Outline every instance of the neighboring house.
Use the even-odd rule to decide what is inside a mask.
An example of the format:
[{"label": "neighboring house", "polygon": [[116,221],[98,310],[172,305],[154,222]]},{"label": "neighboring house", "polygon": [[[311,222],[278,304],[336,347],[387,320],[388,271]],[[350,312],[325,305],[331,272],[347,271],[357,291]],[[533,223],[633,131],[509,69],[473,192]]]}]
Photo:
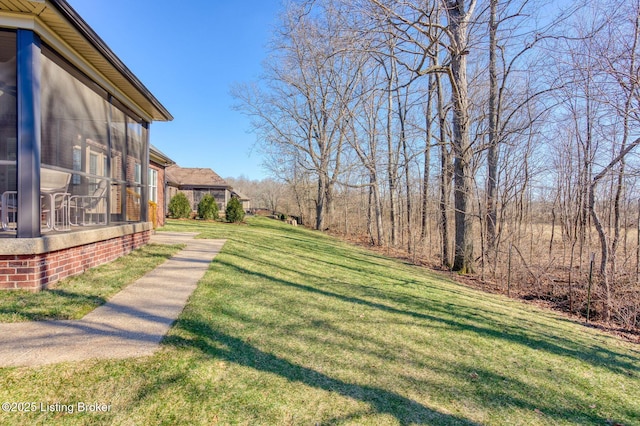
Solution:
[{"label": "neighboring house", "polygon": [[176,163],[154,146],[150,144],[149,183],[149,201],[156,204],[156,212],[149,211],[149,221],[155,221],[158,227],[164,225],[167,212],[166,207],[168,198],[166,195],[167,186],[166,175],[166,168]]},{"label": "neighboring house", "polygon": [[251,202],[250,198],[244,195],[237,191],[233,190],[232,193],[232,197],[238,198],[240,201],[242,205],[243,211],[248,212],[251,208]]},{"label": "neighboring house", "polygon": [[37,290],[96,265],[110,261],[146,243],[153,231],[149,218],[149,164],[163,159],[149,157],[149,126],[152,121],[172,121],[171,114],[121,61],[65,0],[0,0],[0,195],[0,215],[2,226],[0,233],[0,289],[23,288]]},{"label": "neighboring house", "polygon": [[197,211],[198,202],[207,194],[213,195],[218,204],[221,212],[225,212],[226,206],[232,195],[232,188],[228,183],[212,170],[208,168],[183,168],[176,165],[166,168],[167,188],[167,205],[171,198],[179,192],[183,192],[187,197],[190,202],[193,211]]}]

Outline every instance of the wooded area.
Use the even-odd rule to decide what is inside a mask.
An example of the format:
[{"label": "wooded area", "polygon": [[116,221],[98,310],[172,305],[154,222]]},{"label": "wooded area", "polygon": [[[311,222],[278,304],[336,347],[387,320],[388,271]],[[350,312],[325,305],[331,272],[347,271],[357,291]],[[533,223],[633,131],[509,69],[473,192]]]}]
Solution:
[{"label": "wooded area", "polygon": [[640,327],[640,164],[636,148],[640,141],[640,47],[640,0],[601,0],[578,2],[487,0],[312,0],[289,2],[274,35],[271,54],[259,81],[233,87],[239,109],[251,117],[261,150],[275,179],[233,184],[252,197],[254,205],[302,217],[307,225],[365,239],[372,245],[407,251],[407,256],[475,276],[503,292],[550,301],[568,311],[590,319],[610,320],[631,331]]}]

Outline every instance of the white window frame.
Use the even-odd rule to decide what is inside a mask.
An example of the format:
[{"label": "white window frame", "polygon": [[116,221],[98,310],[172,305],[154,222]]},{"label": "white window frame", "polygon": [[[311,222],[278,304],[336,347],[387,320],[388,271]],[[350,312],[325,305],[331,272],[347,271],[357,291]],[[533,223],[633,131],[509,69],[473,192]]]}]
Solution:
[{"label": "white window frame", "polygon": [[150,167],[149,170],[149,201],[157,203],[158,201],[158,171]]}]

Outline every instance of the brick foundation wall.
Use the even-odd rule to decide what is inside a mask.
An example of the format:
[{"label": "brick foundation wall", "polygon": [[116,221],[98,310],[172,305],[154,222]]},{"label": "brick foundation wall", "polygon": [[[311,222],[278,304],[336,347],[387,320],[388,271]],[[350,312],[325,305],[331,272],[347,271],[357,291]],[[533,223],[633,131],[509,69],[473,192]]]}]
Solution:
[{"label": "brick foundation wall", "polygon": [[114,260],[148,243],[152,231],[148,230],[88,244],[45,253],[25,255],[0,255],[0,290],[21,289],[36,291],[49,287],[64,278],[82,273],[88,269]]}]

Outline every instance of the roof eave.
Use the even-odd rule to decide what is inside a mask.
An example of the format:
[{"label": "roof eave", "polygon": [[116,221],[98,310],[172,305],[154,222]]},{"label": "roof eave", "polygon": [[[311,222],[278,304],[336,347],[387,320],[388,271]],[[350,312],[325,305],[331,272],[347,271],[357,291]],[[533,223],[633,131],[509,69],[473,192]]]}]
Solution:
[{"label": "roof eave", "polygon": [[152,145],[150,145],[150,149],[149,153],[150,157],[150,161],[166,167],[176,164],[176,162],[170,158],[165,154],[156,148]]}]

